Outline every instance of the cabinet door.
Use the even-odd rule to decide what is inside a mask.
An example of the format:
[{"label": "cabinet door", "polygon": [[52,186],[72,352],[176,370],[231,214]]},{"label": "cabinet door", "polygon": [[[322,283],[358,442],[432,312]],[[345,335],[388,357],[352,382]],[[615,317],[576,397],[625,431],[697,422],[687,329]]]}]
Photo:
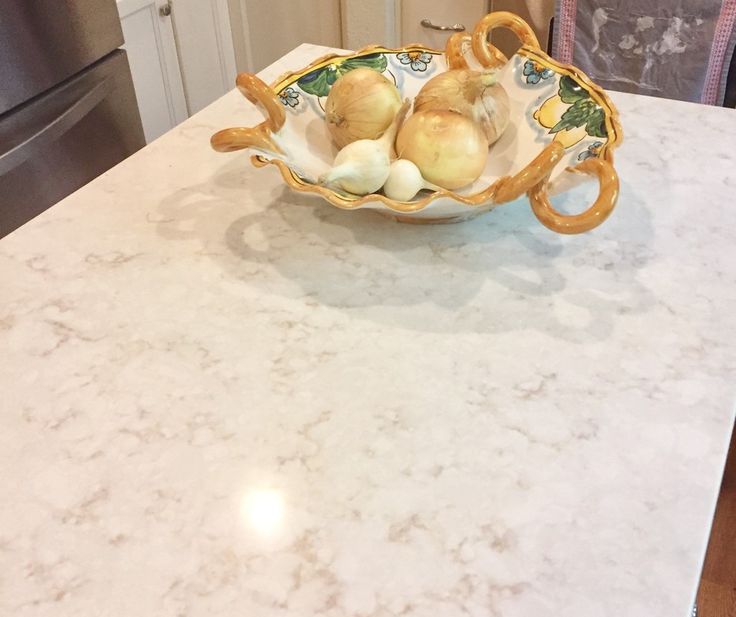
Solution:
[{"label": "cabinet door", "polygon": [[184,90],[189,113],[193,114],[202,109],[234,87],[237,73],[235,62],[234,47],[227,0],[172,0],[172,16],[184,86]]},{"label": "cabinet door", "polygon": [[428,20],[434,27],[462,25],[469,33],[481,17],[488,13],[489,0],[454,0],[450,2],[428,2],[424,0],[404,0],[401,4],[401,45],[420,43],[435,49],[444,49],[447,39],[454,32],[438,30],[426,25],[422,25],[423,20]]},{"label": "cabinet door", "polygon": [[124,48],[127,52],[146,141],[149,142],[185,120],[188,116],[172,25],[166,9],[159,10],[168,3],[155,0],[117,0],[125,42]]}]

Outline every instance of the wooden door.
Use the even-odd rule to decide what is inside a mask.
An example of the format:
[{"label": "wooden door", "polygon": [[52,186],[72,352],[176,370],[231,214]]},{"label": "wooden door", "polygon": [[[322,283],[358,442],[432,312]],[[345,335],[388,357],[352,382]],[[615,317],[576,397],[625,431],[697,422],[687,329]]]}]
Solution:
[{"label": "wooden door", "polygon": [[124,48],[127,52],[146,141],[150,142],[186,119],[188,115],[171,18],[167,14],[167,4],[161,0],[117,0],[125,42]]}]

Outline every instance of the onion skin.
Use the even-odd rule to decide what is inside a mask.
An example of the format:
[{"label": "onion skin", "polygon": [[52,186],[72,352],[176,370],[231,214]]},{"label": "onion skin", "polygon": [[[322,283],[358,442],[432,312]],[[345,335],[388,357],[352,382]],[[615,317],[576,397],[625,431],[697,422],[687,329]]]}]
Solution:
[{"label": "onion skin", "polygon": [[422,88],[415,99],[414,111],[441,110],[453,111],[466,116],[481,126],[487,137],[489,145],[497,141],[508,125],[510,114],[510,102],[506,90],[499,84],[495,82],[495,75],[467,69],[454,69],[439,74],[430,79]]},{"label": "onion skin", "polygon": [[361,67],[350,71],[339,78],[332,86],[325,104],[325,118],[330,135],[339,148],[360,139],[377,139],[388,128],[401,105],[401,96],[395,85],[380,73],[368,68]]},{"label": "onion skin", "polygon": [[427,181],[447,189],[457,189],[474,182],[480,175],[484,169],[488,154],[488,142],[484,133],[478,125],[468,118],[455,112],[443,110],[428,110],[414,113],[405,121],[398,134],[396,142],[396,150],[399,157],[413,162]]}]

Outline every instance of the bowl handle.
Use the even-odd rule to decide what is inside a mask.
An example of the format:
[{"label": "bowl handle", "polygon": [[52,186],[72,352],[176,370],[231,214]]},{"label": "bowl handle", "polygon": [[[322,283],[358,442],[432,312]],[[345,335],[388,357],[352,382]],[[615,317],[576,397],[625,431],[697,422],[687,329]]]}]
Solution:
[{"label": "bowl handle", "polygon": [[273,138],[273,134],[279,131],[283,126],[286,119],[283,106],[275,92],[264,82],[254,74],[240,73],[236,80],[236,85],[239,90],[248,100],[262,108],[266,115],[266,120],[255,127],[237,127],[224,129],[214,134],[211,138],[211,147],[218,152],[229,152],[249,148],[253,148],[277,154],[284,154]]},{"label": "bowl handle", "polygon": [[565,234],[574,234],[586,232],[600,225],[611,213],[616,203],[619,191],[619,180],[616,170],[610,162],[601,158],[588,158],[567,171],[596,176],[599,182],[599,194],[593,204],[584,212],[574,215],[566,215],[556,210],[549,201],[548,190],[549,174],[529,190],[528,195],[533,212],[541,223],[553,231]]},{"label": "bowl handle", "polygon": [[459,69],[468,69],[469,66],[464,54],[465,47],[470,47],[472,38],[471,35],[463,32],[456,32],[448,38],[445,49],[445,53],[446,61],[450,70]]},{"label": "bowl handle", "polygon": [[548,178],[552,170],[565,153],[564,147],[556,141],[552,141],[525,167],[513,176],[506,176],[498,180],[493,196],[495,204],[500,204],[515,200]]},{"label": "bowl handle", "polygon": [[529,25],[519,16],[507,11],[499,11],[488,14],[477,23],[472,35],[472,49],[475,56],[482,65],[489,68],[497,68],[509,61],[505,55],[488,41],[488,35],[494,28],[504,27],[513,31],[523,45],[539,50],[540,46],[537,37]]}]

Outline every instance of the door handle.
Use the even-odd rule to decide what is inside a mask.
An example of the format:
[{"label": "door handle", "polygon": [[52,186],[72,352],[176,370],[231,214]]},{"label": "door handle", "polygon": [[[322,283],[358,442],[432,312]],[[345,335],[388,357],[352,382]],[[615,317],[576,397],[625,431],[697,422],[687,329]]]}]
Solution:
[{"label": "door handle", "polygon": [[89,86],[89,81],[81,83],[86,87],[83,93],[64,105],[63,109],[49,122],[39,129],[33,126],[27,134],[19,134],[8,149],[4,151],[0,150],[0,176],[7,173],[36,154],[42,153],[45,148],[67,132],[77,124],[102,102],[112,89],[112,83],[108,77]]},{"label": "door handle", "polygon": [[448,31],[461,32],[465,31],[465,26],[458,23],[450,26],[440,25],[433,24],[430,19],[424,18],[426,19],[422,19],[420,23],[423,27],[440,31]]},{"label": "door handle", "polygon": [[159,15],[163,17],[167,17],[171,15],[172,11],[172,9],[171,0],[168,0],[166,3],[159,8]]}]

